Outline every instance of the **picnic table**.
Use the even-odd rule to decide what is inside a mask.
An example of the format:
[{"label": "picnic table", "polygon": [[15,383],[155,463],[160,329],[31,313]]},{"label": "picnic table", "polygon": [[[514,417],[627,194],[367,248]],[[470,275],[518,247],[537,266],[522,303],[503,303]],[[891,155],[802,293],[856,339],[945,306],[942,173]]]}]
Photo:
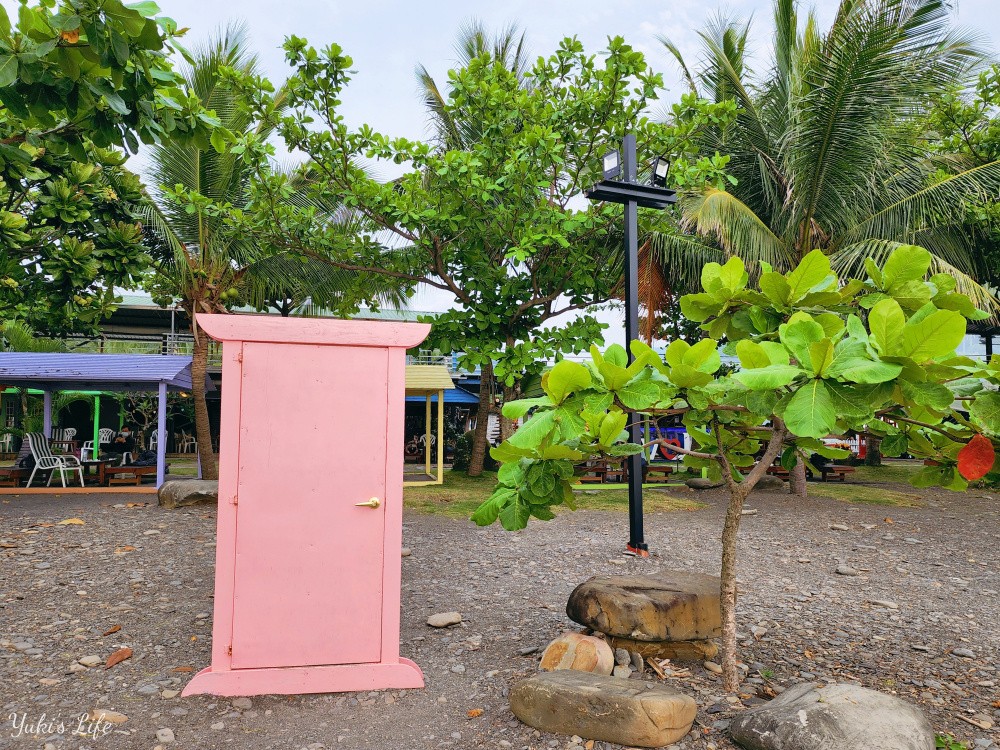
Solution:
[{"label": "picnic table", "polygon": [[826,465],[820,467],[821,477],[821,481],[825,482],[830,481],[837,481],[844,482],[847,474],[855,471],[854,467],[839,465]]},{"label": "picnic table", "polygon": [[150,475],[155,475],[157,466],[153,465],[139,466],[131,465],[124,466],[103,466],[100,470],[101,477],[99,481],[103,484],[110,486],[115,485],[126,485],[131,484],[137,486],[141,484],[143,476]]},{"label": "picnic table", "polygon": [[664,463],[651,463],[646,468],[646,472],[645,481],[651,483],[664,482],[668,482],[670,477],[674,470],[672,466]]},{"label": "picnic table", "polygon": [[22,480],[27,478],[31,472],[26,469],[15,466],[5,467],[0,468],[0,486],[9,487],[19,487]]}]

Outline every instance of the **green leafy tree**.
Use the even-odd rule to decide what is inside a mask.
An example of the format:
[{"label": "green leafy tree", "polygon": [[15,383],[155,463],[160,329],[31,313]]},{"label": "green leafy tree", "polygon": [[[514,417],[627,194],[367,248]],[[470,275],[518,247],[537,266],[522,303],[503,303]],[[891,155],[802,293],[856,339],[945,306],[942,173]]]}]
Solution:
[{"label": "green leafy tree", "polygon": [[931,251],[933,271],[952,275],[961,291],[992,313],[998,309],[993,294],[977,283],[985,277],[958,206],[994,199],[1000,189],[1000,163],[990,154],[975,166],[942,159],[927,148],[926,110],[935,97],[970,84],[986,59],[974,36],[953,27],[952,4],[943,0],[841,0],[831,26],[823,33],[813,13],[802,24],[796,0],[774,0],[773,63],[756,75],[747,62],[750,24],[721,16],[701,33],[703,65],[689,68],[674,43],[662,40],[681,65],[691,89],[714,101],[735,100],[740,107],[735,121],[702,131],[701,149],[730,155],[728,171],[737,181],[722,190],[713,185],[682,202],[683,222],[693,237],[667,235],[657,240],[667,268],[732,254],[788,271],[815,248],[827,254],[836,273],[860,275],[867,258],[882,264],[896,247],[912,242]]},{"label": "green leafy tree", "polygon": [[[192,371],[195,427],[203,473],[208,478],[217,478],[217,463],[213,450],[204,386],[208,362],[208,340],[197,327],[197,313],[226,313],[235,303],[247,301],[259,307],[279,294],[290,293],[303,300],[306,296],[326,307],[345,314],[356,309],[360,301],[400,300],[399,286],[368,282],[356,273],[325,263],[315,254],[290,253],[287,248],[276,248],[231,226],[226,217],[241,215],[250,200],[252,172],[239,147],[227,148],[225,144],[248,131],[263,139],[269,132],[255,124],[238,102],[237,93],[222,72],[229,69],[253,76],[257,59],[248,52],[244,27],[234,25],[194,53],[184,75],[187,94],[214,109],[221,125],[213,134],[214,146],[202,143],[170,141],[154,146],[150,153],[150,198],[135,208],[158,243],[155,273],[146,280],[146,286],[163,305],[177,301],[190,317],[194,339]],[[292,203],[324,223],[338,247],[353,242],[354,224],[338,216],[327,195],[310,203],[300,188],[308,178],[299,173],[283,174],[280,202]],[[284,105],[281,93],[270,104],[277,111]],[[272,174],[270,165],[258,164],[257,168]]]},{"label": "green leafy tree", "polygon": [[[839,281],[823,251],[813,250],[785,275],[763,263],[753,285],[742,260],[734,256],[724,265],[707,263],[701,277],[703,292],[683,297],[682,308],[710,336],[694,343],[673,340],[662,358],[645,344],[632,342],[633,364],[622,347],[613,345],[603,354],[594,346],[590,363],[560,362],[542,379],[545,395],[504,405],[509,419],[533,413],[521,429],[490,453],[502,463],[497,490],[472,516],[482,526],[499,520],[506,529],[522,529],[530,518],[552,519],[554,505],[572,506],[575,465],[594,456],[626,456],[645,449],[629,442],[625,429],[629,410],[651,416],[680,415],[694,444],[690,450],[674,448],[690,468],[703,469],[723,481],[730,497],[722,537],[723,680],[727,689],[736,689],[736,542],[744,500],[776,458],[787,468],[813,452],[836,460],[848,452],[826,446],[822,439],[854,430],[882,435],[885,454],[909,453],[934,460],[914,480],[922,486],[939,485],[958,490],[993,467],[992,439],[1000,430],[1000,394],[982,389],[980,377],[997,382],[1000,358],[987,366],[954,353],[965,334],[967,320],[984,316],[956,288],[955,278],[945,274],[928,275],[933,256],[922,247],[897,246],[881,267],[869,259],[864,280]],[[738,357],[741,368],[728,375],[721,370],[720,339],[726,340],[725,351]],[[986,469],[972,470],[966,450],[976,453]],[[968,416],[952,407],[960,398]]]},{"label": "green leafy tree", "polygon": [[[692,138],[699,129],[732,116],[732,103],[710,105],[690,96],[677,106],[672,124],[654,123],[644,115],[663,83],[648,67],[642,55],[616,37],[602,56],[587,55],[578,41],[566,38],[552,56],[539,58],[529,70],[511,62],[512,56],[486,43],[475,45],[467,64],[450,72],[445,94],[434,86],[433,107],[439,128],[433,141],[394,140],[366,125],[352,131],[340,111],[341,97],[351,77],[351,61],[336,44],[320,52],[294,37],[285,44],[288,58],[296,68],[287,83],[289,113],[276,113],[267,83],[246,76],[241,83],[258,120],[276,128],[290,150],[308,156],[312,195],[334,194],[399,251],[389,254],[375,241],[358,249],[331,248],[329,227],[294,205],[275,205],[286,185],[264,169],[254,176],[252,209],[228,220],[268,245],[312,252],[320,250],[341,267],[426,285],[452,293],[456,307],[435,318],[431,344],[445,351],[462,350],[462,366],[480,368],[484,385],[495,377],[509,387],[541,360],[583,350],[601,331],[596,319],[584,313],[569,323],[553,324],[556,317],[609,299],[620,276],[620,241],[610,230],[621,223],[620,206],[579,206],[571,200],[599,177],[600,155],[628,129],[637,132],[641,159],[670,155],[675,173],[697,183],[723,181],[724,157],[699,158]],[[490,388],[484,387],[469,474],[480,474],[486,447],[486,415],[491,405]],[[409,165],[410,170],[391,183],[374,180],[361,164],[368,158]],[[258,139],[245,138],[238,147],[267,159],[269,147]],[[646,222],[666,220],[654,214]]]},{"label": "green leafy tree", "polygon": [[0,5],[0,314],[24,320],[40,331],[57,332],[94,327],[115,303],[114,286],[129,286],[149,265],[142,229],[127,207],[140,195],[138,179],[122,167],[124,157],[119,148],[135,151],[140,142],[153,143],[164,138],[191,140],[206,145],[215,120],[196,98],[184,92],[169,60],[181,32],[171,18],[159,17],[156,3],[142,2],[127,7],[118,0],[64,0],[60,2],[20,3],[15,24]]}]

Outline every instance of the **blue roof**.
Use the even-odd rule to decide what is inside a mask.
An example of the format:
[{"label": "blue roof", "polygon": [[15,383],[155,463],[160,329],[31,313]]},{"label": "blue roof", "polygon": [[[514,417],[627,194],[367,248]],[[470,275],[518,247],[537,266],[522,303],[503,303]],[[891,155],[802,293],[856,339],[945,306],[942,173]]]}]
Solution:
[{"label": "blue roof", "polygon": [[[55,391],[76,391],[83,390],[106,391],[156,391],[161,382],[167,384],[169,391],[190,390],[192,384],[191,357],[178,355],[104,354],[38,353],[0,353],[0,384],[18,387],[27,387]],[[206,375],[206,390],[215,389]]]},{"label": "blue roof", "polygon": [[[460,388],[444,390],[444,404],[479,404],[479,398]],[[425,402],[425,396],[421,395],[406,396],[406,402]],[[437,399],[436,395],[431,397],[432,403],[436,403]]]}]

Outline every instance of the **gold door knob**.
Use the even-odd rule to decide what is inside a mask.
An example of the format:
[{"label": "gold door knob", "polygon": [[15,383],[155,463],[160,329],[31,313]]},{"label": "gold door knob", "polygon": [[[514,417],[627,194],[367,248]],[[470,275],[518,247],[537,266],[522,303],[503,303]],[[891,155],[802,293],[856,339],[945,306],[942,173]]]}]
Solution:
[{"label": "gold door knob", "polygon": [[381,503],[380,499],[377,497],[373,497],[367,501],[354,504],[360,507],[366,507],[374,509],[380,507]]}]

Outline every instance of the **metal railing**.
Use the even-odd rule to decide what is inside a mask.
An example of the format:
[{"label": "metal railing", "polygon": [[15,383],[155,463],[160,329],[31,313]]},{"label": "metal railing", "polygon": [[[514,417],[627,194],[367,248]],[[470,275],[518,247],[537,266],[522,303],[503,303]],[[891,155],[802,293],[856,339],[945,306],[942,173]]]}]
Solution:
[{"label": "metal railing", "polygon": [[[103,334],[97,337],[72,337],[66,342],[71,352],[79,353],[138,354],[177,355],[192,356],[194,347],[194,338],[192,334],[166,333],[158,335],[138,334]],[[222,358],[222,346],[218,342],[210,341],[208,347],[208,366],[212,369],[221,368]]]}]

